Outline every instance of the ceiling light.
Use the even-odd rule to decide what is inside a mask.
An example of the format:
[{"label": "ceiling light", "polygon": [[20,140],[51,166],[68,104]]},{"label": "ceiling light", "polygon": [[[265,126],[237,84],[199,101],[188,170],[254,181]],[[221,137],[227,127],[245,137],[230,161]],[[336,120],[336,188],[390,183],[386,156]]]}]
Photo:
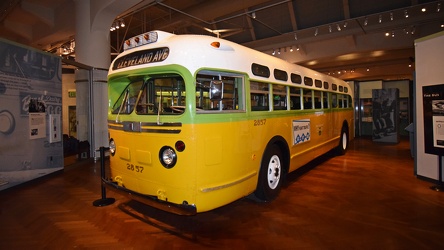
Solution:
[{"label": "ceiling light", "polygon": [[298,52],[300,49],[298,45],[296,49]]},{"label": "ceiling light", "polygon": [[273,49],[272,55],[275,55],[275,50]]},{"label": "ceiling light", "polygon": [[364,22],[364,26],[367,26],[368,24],[368,19],[369,18],[365,17]]},{"label": "ceiling light", "polygon": [[293,52],[293,47],[291,45],[290,52]]},{"label": "ceiling light", "polygon": [[348,22],[346,20],[343,25],[344,28],[346,28],[348,24]]},{"label": "ceiling light", "polygon": [[278,50],[278,54],[280,55],[280,47]]},{"label": "ceiling light", "polygon": [[408,18],[409,16],[407,10],[404,10],[404,14],[405,18]]},{"label": "ceiling light", "polygon": [[391,36],[394,37],[395,37],[395,35],[394,31],[392,31]]},{"label": "ceiling light", "polygon": [[316,28],[315,31],[314,36],[317,36],[318,34],[318,28]]},{"label": "ceiling light", "polygon": [[386,32],[385,35],[387,37],[391,34],[388,32]]},{"label": "ceiling light", "polygon": [[426,8],[424,6],[421,10],[422,12],[426,12]]},{"label": "ceiling light", "polygon": [[439,2],[437,5],[437,10],[435,11],[440,12],[441,8],[441,4]]},{"label": "ceiling light", "polygon": [[390,12],[390,20],[393,21],[394,20],[393,16],[393,12]]},{"label": "ceiling light", "polygon": [[340,31],[341,31],[341,28],[339,24],[337,24],[337,30]]},{"label": "ceiling light", "polygon": [[297,40],[298,40],[297,33],[294,33],[294,39]]},{"label": "ceiling light", "polygon": [[120,25],[122,28],[125,27],[125,24],[123,19],[120,20]]},{"label": "ceiling light", "polygon": [[251,15],[253,19],[256,19],[256,13],[254,12],[252,12],[252,15]]},{"label": "ceiling light", "polygon": [[331,33],[332,32],[332,28],[330,24],[329,26],[329,33]]},{"label": "ceiling light", "polygon": [[379,23],[382,23],[382,15],[380,13],[379,18]]}]

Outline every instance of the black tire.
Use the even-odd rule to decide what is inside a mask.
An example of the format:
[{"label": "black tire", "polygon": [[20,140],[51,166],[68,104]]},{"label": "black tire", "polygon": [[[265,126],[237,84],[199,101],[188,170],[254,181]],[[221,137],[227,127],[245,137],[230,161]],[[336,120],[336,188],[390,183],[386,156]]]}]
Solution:
[{"label": "black tire", "polygon": [[340,141],[336,151],[338,155],[344,155],[346,152],[348,148],[349,142],[349,134],[348,129],[344,126],[341,131]]},{"label": "black tire", "polygon": [[280,191],[285,174],[285,170],[284,161],[283,155],[280,149],[277,145],[271,145],[265,152],[262,159],[259,175],[257,187],[255,192],[255,196],[262,201],[270,201],[276,198]]}]

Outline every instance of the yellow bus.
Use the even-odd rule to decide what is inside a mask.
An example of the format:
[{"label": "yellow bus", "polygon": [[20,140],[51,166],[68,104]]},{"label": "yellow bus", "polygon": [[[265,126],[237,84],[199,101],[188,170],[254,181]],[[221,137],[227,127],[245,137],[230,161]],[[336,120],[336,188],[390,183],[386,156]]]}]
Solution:
[{"label": "yellow bus", "polygon": [[125,49],[111,64],[108,77],[109,103],[108,117],[110,158],[110,176],[103,180],[108,188],[128,195],[132,198],[158,208],[179,214],[191,215],[220,207],[251,194],[264,201],[271,201],[277,196],[286,175],[334,148],[341,154],[345,153],[353,130],[352,90],[346,82],[282,60],[277,58],[216,37],[196,35],[176,35],[161,31],[151,31],[125,41]]}]

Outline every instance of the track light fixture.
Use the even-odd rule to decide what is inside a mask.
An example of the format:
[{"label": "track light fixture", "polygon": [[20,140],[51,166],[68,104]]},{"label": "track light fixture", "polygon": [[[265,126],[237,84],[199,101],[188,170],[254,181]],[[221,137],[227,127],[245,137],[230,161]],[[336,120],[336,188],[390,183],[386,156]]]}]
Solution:
[{"label": "track light fixture", "polygon": [[110,28],[110,31],[114,31],[120,28],[121,26],[122,28],[125,27],[125,23],[123,19],[118,19],[120,20],[115,20],[112,24]]}]

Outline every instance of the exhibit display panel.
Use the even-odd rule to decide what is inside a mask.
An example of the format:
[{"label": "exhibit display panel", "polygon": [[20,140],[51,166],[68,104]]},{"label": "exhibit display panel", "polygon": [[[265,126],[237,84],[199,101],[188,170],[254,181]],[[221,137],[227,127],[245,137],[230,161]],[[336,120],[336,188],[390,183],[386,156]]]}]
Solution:
[{"label": "exhibit display panel", "polygon": [[62,102],[61,59],[56,56],[14,43],[6,40],[0,39],[0,90],[0,190],[55,172],[63,168],[62,124],[61,120],[62,110]]}]

